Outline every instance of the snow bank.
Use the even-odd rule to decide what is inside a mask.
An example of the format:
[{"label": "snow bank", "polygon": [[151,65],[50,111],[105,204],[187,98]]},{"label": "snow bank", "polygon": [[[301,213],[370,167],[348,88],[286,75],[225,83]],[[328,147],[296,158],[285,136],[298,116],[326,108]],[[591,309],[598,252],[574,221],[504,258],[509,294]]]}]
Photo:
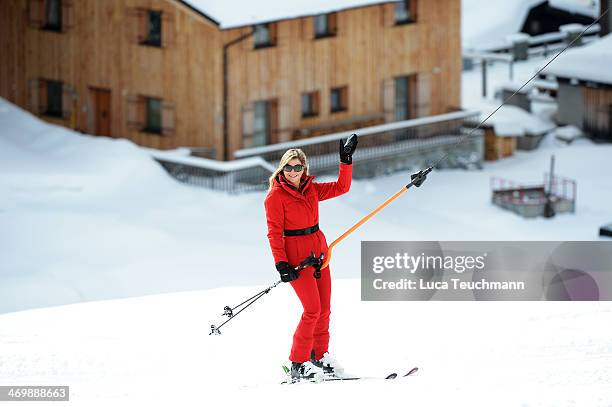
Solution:
[{"label": "snow bank", "polygon": [[[158,188],[175,187],[176,183],[163,174],[166,172],[135,144],[126,139],[115,139],[86,135],[40,121],[29,113],[0,98],[0,173],[4,182],[16,182],[15,175],[37,178],[42,182],[44,177],[53,173],[65,175],[75,181],[80,179],[83,187],[86,181],[88,188],[106,188],[111,184],[115,192],[123,192],[125,199],[136,199],[144,191]],[[97,181],[104,177],[103,183]]]},{"label": "snow bank", "polygon": [[582,130],[574,126],[568,125],[570,126],[559,127],[561,128],[556,129],[555,133],[555,137],[559,140],[563,141],[567,143],[571,143],[577,139],[584,136]]},{"label": "snow bank", "polygon": [[612,43],[612,33],[606,36],[579,48],[569,49],[559,56],[555,62],[546,68],[543,72],[557,77],[566,78],[574,78],[587,81],[592,81],[607,84],[612,84]]}]

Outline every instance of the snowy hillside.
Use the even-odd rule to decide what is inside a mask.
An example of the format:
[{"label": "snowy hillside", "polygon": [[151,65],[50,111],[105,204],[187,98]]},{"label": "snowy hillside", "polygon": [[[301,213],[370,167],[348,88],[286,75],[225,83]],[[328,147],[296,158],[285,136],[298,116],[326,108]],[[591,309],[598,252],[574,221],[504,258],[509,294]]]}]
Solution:
[{"label": "snowy hillside", "polygon": [[608,407],[612,404],[612,327],[612,305],[604,302],[578,303],[480,302],[411,302],[377,303],[360,301],[358,280],[334,280],[331,349],[351,372],[368,375],[382,374],[416,365],[421,368],[416,376],[394,381],[335,382],[318,384],[279,385],[283,377],[280,365],[288,356],[291,336],[301,308],[289,286],[282,285],[226,327],[221,336],[208,336],[208,325],[219,320],[222,306],[253,294],[258,287],[225,288],[65,306],[0,315],[0,374],[2,384],[31,384],[70,385],[70,402],[56,405],[85,406],[239,406],[311,406],[323,401],[327,404],[362,405],[541,407],[577,406]]},{"label": "snowy hillside", "polygon": [[[234,196],[186,186],[174,181],[143,151],[129,141],[86,136],[46,124],[2,100],[0,106],[0,255],[3,261],[0,265],[0,313],[60,304],[235,285],[266,284],[276,277],[267,240],[263,206],[264,192]],[[362,240],[597,240],[598,227],[611,220],[612,180],[606,173],[612,145],[595,146],[584,140],[562,148],[549,139],[548,146],[532,153],[519,152],[515,157],[487,165],[483,171],[467,172],[459,170],[433,172],[425,187],[408,193],[356,232],[336,250],[332,266],[335,278],[359,278],[359,247]],[[491,176],[500,176],[523,182],[539,182],[548,167],[549,156],[555,153],[558,173],[578,181],[577,213],[556,218],[525,220],[490,204],[489,180]],[[403,186],[409,174],[399,173],[389,177],[355,182],[349,194],[322,204],[320,215],[321,226],[330,241]],[[587,158],[590,171],[583,171]]]},{"label": "snowy hillside", "polygon": [[[359,405],[369,403],[424,405],[517,406],[611,406],[612,353],[609,303],[450,303],[438,302],[384,303],[360,302],[358,249],[361,240],[451,240],[596,239],[597,226],[609,220],[612,182],[605,172],[612,146],[595,146],[585,141],[562,148],[549,139],[545,148],[489,165],[481,172],[443,171],[433,173],[425,187],[405,195],[336,249],[333,263],[332,352],[355,374],[378,375],[419,365],[419,375],[394,382],[371,381],[280,386],[281,372],[300,307],[289,287],[283,284],[225,328],[221,337],[208,336],[209,324],[219,322],[223,305],[234,305],[276,279],[265,235],[261,193],[232,196],[184,186],[171,180],[143,151],[129,142],[85,136],[45,124],[2,100],[0,107],[0,202],[1,258],[0,375],[3,384],[69,384],[72,406],[90,406],[247,404],[264,405],[311,405],[314,398]],[[559,173],[578,179],[578,214],[559,216],[552,220],[525,220],[489,205],[488,177],[498,175],[524,181],[539,180],[551,153],[557,156]],[[409,174],[397,174],[386,178],[354,182],[350,194],[321,205],[321,224],[331,239],[403,185]],[[120,300],[92,302],[18,312],[11,311],[52,305],[184,290],[193,291]],[[241,234],[231,233],[236,224],[241,226]]]}]

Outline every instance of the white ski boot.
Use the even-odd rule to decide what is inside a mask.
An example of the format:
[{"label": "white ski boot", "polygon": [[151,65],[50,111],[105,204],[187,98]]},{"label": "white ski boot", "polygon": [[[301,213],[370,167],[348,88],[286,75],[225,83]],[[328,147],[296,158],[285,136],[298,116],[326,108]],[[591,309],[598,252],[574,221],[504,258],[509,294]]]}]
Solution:
[{"label": "white ski boot", "polygon": [[330,355],[329,352],[325,352],[322,358],[318,360],[312,360],[312,363],[316,366],[322,369],[326,373],[330,373],[336,376],[340,376],[344,373],[344,369],[333,356]]},{"label": "white ski boot", "polygon": [[317,382],[324,380],[325,375],[323,369],[315,365],[311,361],[307,361],[303,363],[292,362],[291,371],[291,378],[296,381],[303,379],[311,380]]}]

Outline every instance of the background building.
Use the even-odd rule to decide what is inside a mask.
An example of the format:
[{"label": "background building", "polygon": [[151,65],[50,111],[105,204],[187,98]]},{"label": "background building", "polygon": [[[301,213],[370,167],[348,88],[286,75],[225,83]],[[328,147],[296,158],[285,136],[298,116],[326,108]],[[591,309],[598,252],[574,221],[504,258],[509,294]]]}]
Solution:
[{"label": "background building", "polygon": [[326,6],[292,3],[291,13],[245,1],[228,7],[208,0],[126,0],[122,1],[14,0],[0,3],[1,96],[48,121],[93,134],[130,139],[141,145],[162,149],[186,146],[209,158],[232,159],[235,150],[383,123],[457,110],[460,103],[460,1],[330,1]]}]

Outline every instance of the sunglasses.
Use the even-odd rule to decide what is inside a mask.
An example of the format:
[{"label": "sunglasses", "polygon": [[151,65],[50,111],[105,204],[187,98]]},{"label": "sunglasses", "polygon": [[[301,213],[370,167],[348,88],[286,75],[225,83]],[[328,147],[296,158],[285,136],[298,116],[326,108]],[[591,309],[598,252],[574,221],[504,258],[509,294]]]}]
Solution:
[{"label": "sunglasses", "polygon": [[304,169],[304,165],[300,164],[294,165],[294,166],[287,164],[283,167],[283,171],[287,172],[296,171],[294,172],[299,172],[303,170]]}]

